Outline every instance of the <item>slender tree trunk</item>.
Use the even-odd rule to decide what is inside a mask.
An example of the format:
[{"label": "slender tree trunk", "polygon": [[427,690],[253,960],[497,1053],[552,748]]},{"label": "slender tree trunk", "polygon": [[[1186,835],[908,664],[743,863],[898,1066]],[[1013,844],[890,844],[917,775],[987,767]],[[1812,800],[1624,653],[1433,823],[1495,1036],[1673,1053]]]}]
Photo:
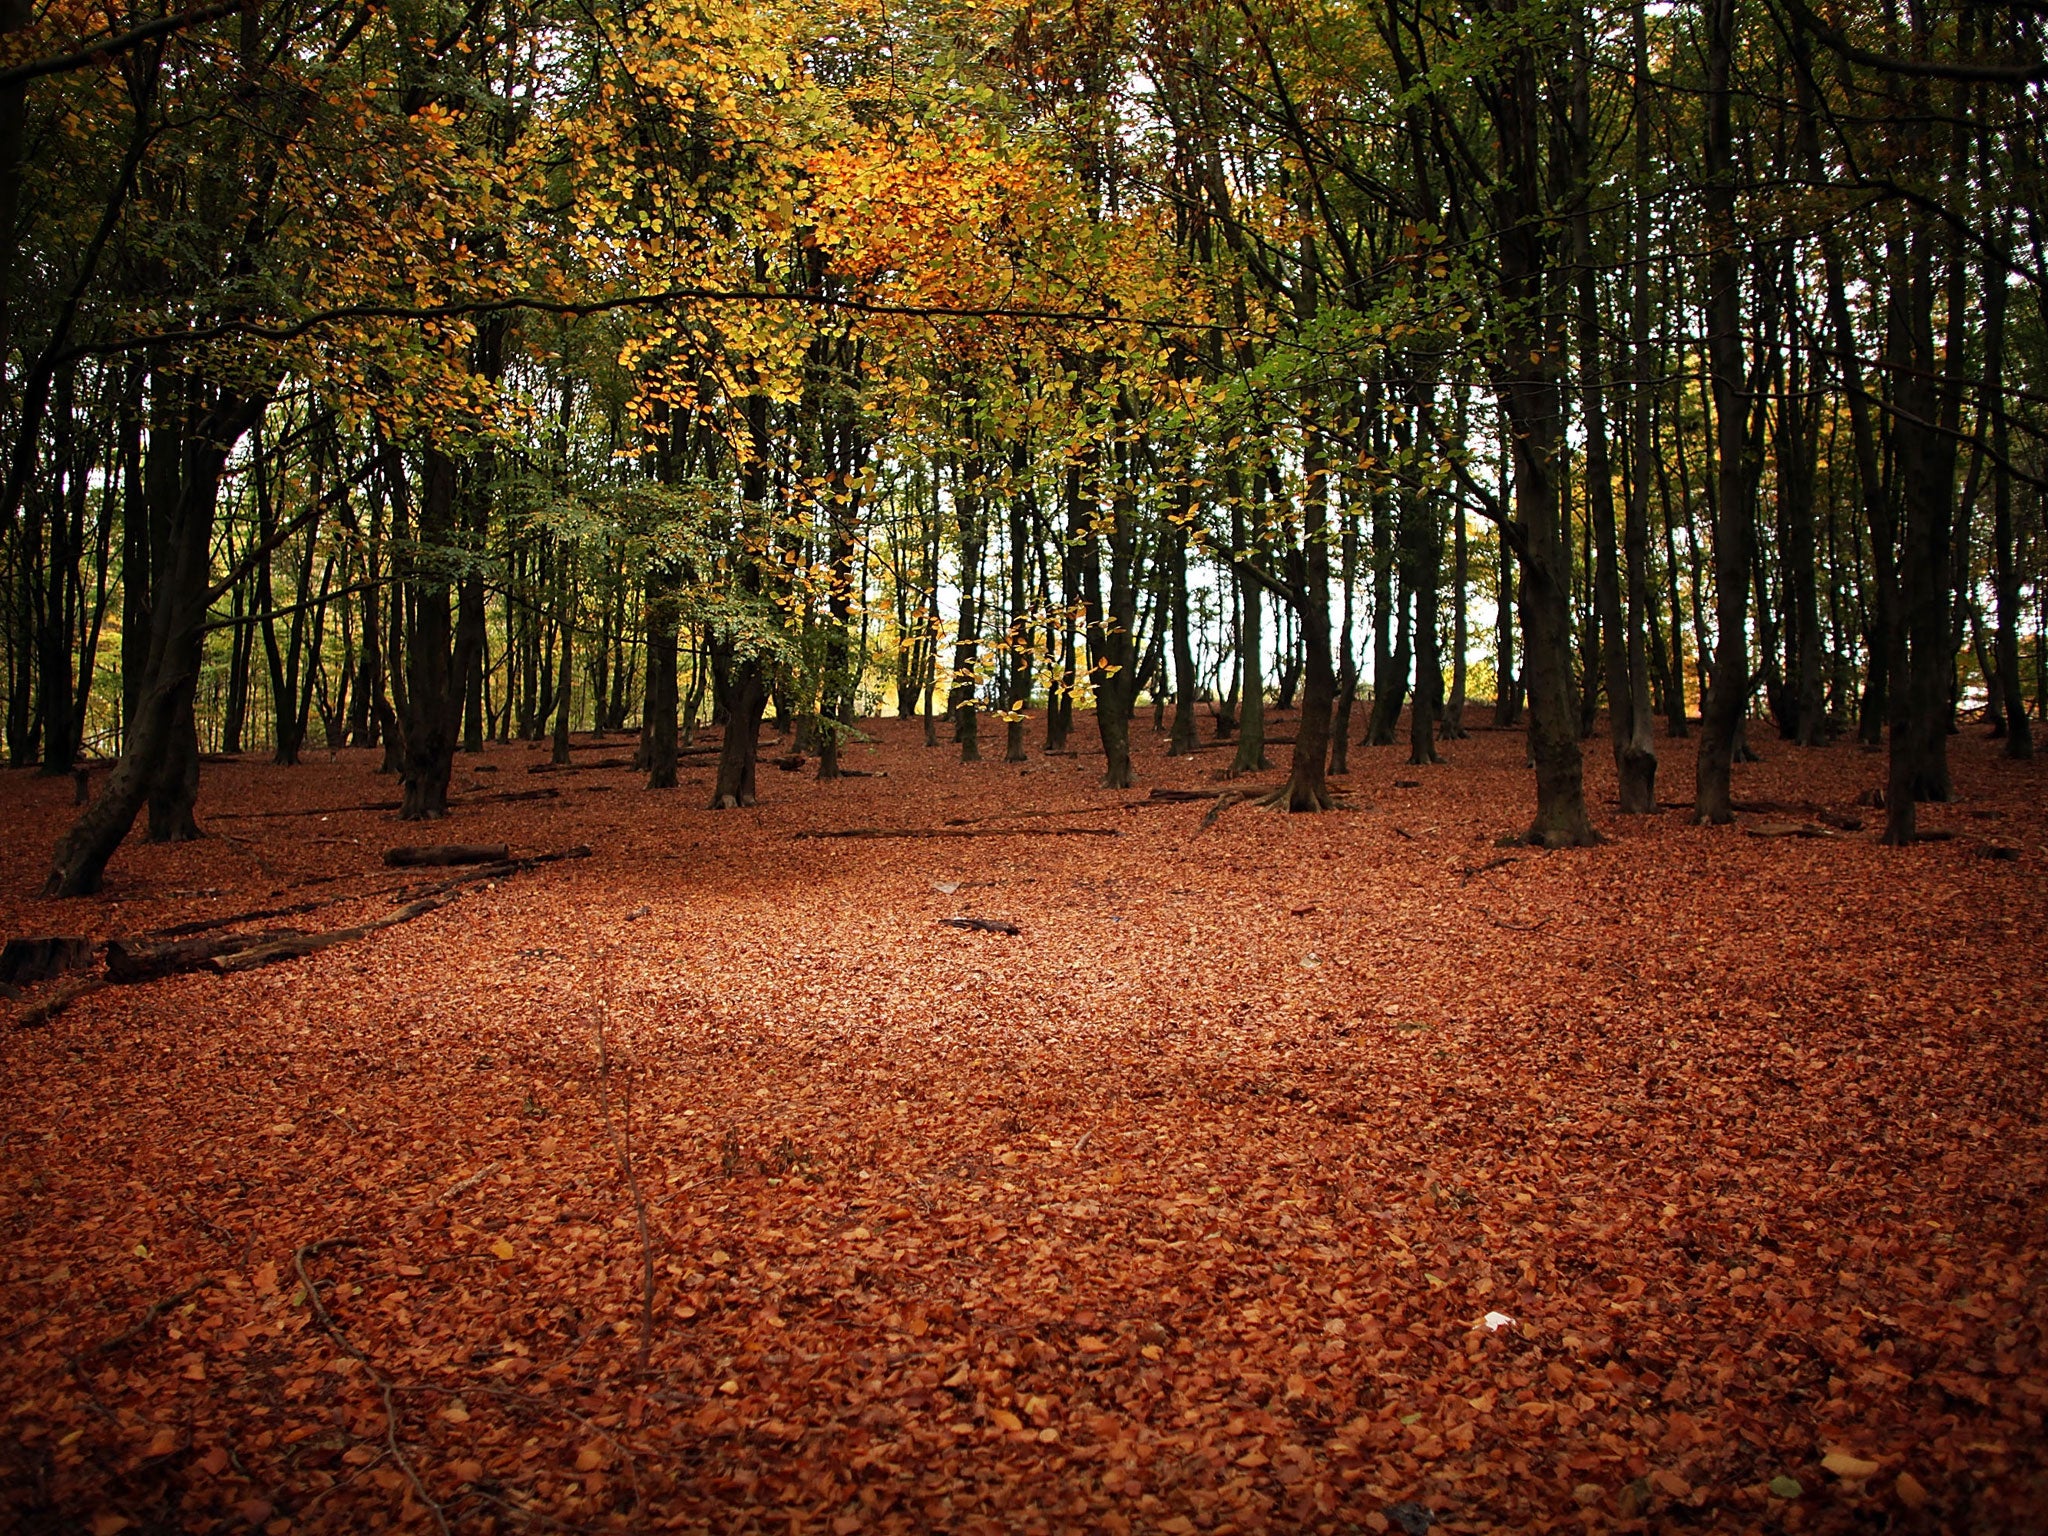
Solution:
[{"label": "slender tree trunk", "polygon": [[1233,490],[1232,498],[1235,565],[1239,573],[1242,613],[1239,653],[1239,703],[1237,743],[1229,773],[1233,777],[1268,768],[1265,750],[1263,652],[1263,596],[1260,586],[1244,572],[1243,561],[1254,552],[1247,533],[1256,534],[1263,506],[1265,476],[1255,473],[1252,478],[1252,529],[1246,530],[1241,492]]},{"label": "slender tree trunk", "polygon": [[[1941,429],[1948,411],[1933,342],[1934,236],[1923,229],[1894,236],[1888,253],[1887,362],[1896,409],[1893,431],[1905,516],[1900,579],[1899,637],[1894,641],[1885,842],[1898,846],[1916,837],[1915,802],[1950,799],[1946,743],[1953,658],[1948,597],[1949,543],[1954,511],[1955,441]],[[1961,365],[1952,355],[1950,370]]]},{"label": "slender tree trunk", "polygon": [[[768,699],[768,682],[759,656],[751,650],[732,660],[725,692],[725,732],[709,808],[732,809],[755,804],[759,730]],[[748,395],[745,408],[752,451],[742,475],[742,500],[749,518],[758,520],[768,514],[770,446],[768,435],[768,398],[761,393]],[[762,574],[751,560],[742,564],[740,585],[749,597],[759,597]]]},{"label": "slender tree trunk", "polygon": [[2026,705],[2019,658],[2020,582],[2015,556],[2010,438],[2004,379],[2008,277],[2005,232],[2000,225],[1993,232],[1982,279],[1984,322],[1984,389],[1988,404],[1993,480],[1992,578],[1997,609],[1992,661],[2000,695],[2005,701],[2005,752],[2010,759],[2027,760],[2033,755],[2032,733]]},{"label": "slender tree trunk", "polygon": [[1502,295],[1508,308],[1500,390],[1514,462],[1514,522],[1505,528],[1521,562],[1520,605],[1529,718],[1529,755],[1536,771],[1537,809],[1526,841],[1544,847],[1580,846],[1598,841],[1587,814],[1573,690],[1569,526],[1559,475],[1564,444],[1563,396],[1555,371],[1562,349],[1546,304],[1545,211],[1538,135],[1542,116],[1534,58],[1526,44],[1516,43],[1497,67],[1490,94],[1503,157],[1501,182],[1493,197]]},{"label": "slender tree trunk", "polygon": [[1441,523],[1433,495],[1418,496],[1414,510],[1416,520],[1414,556],[1412,560],[1415,651],[1415,676],[1410,717],[1410,765],[1440,764],[1442,759],[1436,748],[1437,716],[1442,687],[1437,630],[1442,543]]},{"label": "slender tree trunk", "polygon": [[1337,642],[1337,694],[1331,730],[1329,775],[1348,775],[1348,753],[1350,729],[1358,678],[1354,652],[1354,606],[1359,544],[1357,518],[1348,505],[1344,513],[1340,541],[1340,586],[1342,593],[1342,613]]},{"label": "slender tree trunk", "polygon": [[[261,415],[263,399],[223,394],[196,420],[185,439],[176,500],[152,604],[149,652],[121,757],[99,791],[58,844],[43,894],[52,897],[82,896],[98,891],[107,864],[157,784],[171,773],[196,779],[197,759],[191,713],[210,594],[212,525],[218,488],[232,448]],[[184,798],[185,816],[190,818],[191,794]]]},{"label": "slender tree trunk", "polygon": [[1125,447],[1112,496],[1109,535],[1109,589],[1106,609],[1100,609],[1095,686],[1098,723],[1105,760],[1104,786],[1113,789],[1131,788],[1130,725],[1134,714],[1139,682],[1137,639],[1139,593],[1137,579],[1137,513],[1130,448]]},{"label": "slender tree trunk", "polygon": [[1031,625],[1028,614],[1030,542],[1038,521],[1031,475],[1031,454],[1029,444],[1020,438],[1012,447],[1009,511],[1009,614],[1007,632],[1008,719],[1006,723],[1005,762],[1026,762],[1025,729],[1032,688]]},{"label": "slender tree trunk", "polygon": [[1175,704],[1168,750],[1170,757],[1193,752],[1198,740],[1197,702],[1197,679],[1190,621],[1187,560],[1190,528],[1194,517],[1190,491],[1184,486],[1176,491],[1176,508],[1163,535],[1162,555],[1167,561],[1166,594],[1171,606],[1171,642],[1174,674]]},{"label": "slender tree trunk", "polygon": [[1698,757],[1694,820],[1722,825],[1733,820],[1731,770],[1751,688],[1746,638],[1753,518],[1747,472],[1746,407],[1735,204],[1730,73],[1735,45],[1735,0],[1706,0],[1708,27],[1707,174],[1705,197],[1708,237],[1708,349],[1716,431],[1717,489],[1715,542],[1716,632],[1711,690],[1703,708],[1702,738]]},{"label": "slender tree trunk", "polygon": [[[437,820],[445,817],[460,708],[457,682],[468,669],[467,650],[456,643],[451,581],[448,568],[458,530],[458,472],[453,459],[431,440],[422,448],[423,482],[414,547],[401,563],[410,621],[406,632],[402,743],[399,761],[403,820]],[[396,511],[405,483],[405,469],[395,444],[384,445],[385,460]]]},{"label": "slender tree trunk", "polygon": [[1316,402],[1312,395],[1304,400],[1302,520],[1300,546],[1289,552],[1291,603],[1298,620],[1304,687],[1289,779],[1274,798],[1291,812],[1321,812],[1335,805],[1327,785],[1329,738],[1336,696],[1336,677],[1332,659],[1329,587],[1331,574],[1328,539],[1328,478],[1324,436],[1316,419]]},{"label": "slender tree trunk", "polygon": [[571,732],[573,723],[575,603],[572,566],[568,550],[564,547],[558,567],[559,637],[560,645],[556,692],[556,708],[551,744],[551,763],[565,766],[571,762]]}]

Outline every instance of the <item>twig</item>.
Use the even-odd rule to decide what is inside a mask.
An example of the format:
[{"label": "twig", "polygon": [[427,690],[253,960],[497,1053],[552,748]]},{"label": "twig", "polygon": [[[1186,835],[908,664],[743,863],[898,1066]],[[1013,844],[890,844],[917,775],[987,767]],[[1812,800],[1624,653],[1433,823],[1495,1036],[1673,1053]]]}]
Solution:
[{"label": "twig", "polygon": [[75,1369],[90,1357],[109,1352],[138,1337],[163,1313],[180,1304],[201,1290],[221,1283],[216,1275],[208,1274],[182,1289],[151,1304],[133,1324],[104,1340],[70,1355],[67,1360]]},{"label": "twig", "polygon": [[1494,869],[1522,862],[1516,857],[1504,855],[1477,866],[1467,866],[1462,871],[1462,881],[1467,882],[1479,875],[1489,872]]},{"label": "twig", "polygon": [[316,1284],[306,1268],[306,1259],[330,1248],[359,1246],[361,1238],[341,1237],[301,1245],[294,1253],[293,1266],[315,1319],[346,1353],[359,1362],[378,1385],[386,1411],[386,1439],[391,1456],[410,1482],[414,1491],[433,1519],[438,1530],[447,1536],[450,1530],[443,1507],[428,1493],[422,1478],[401,1447],[397,1433],[398,1419],[393,1383],[378,1370],[372,1360],[351,1341],[322,1302]]},{"label": "twig", "polygon": [[1546,917],[1533,924],[1518,923],[1500,918],[1481,906],[1480,909],[1494,925],[1503,929],[1520,932],[1536,932],[1549,925],[1550,918]]},{"label": "twig", "polygon": [[[1105,814],[1129,808],[1121,803],[1107,805],[1060,808],[1028,809],[998,813],[985,816],[948,818],[944,824],[947,828],[978,825],[994,821]],[[1146,802],[1137,802],[1140,806]]]},{"label": "twig", "polygon": [[471,1381],[457,1386],[447,1386],[433,1383],[393,1384],[396,1393],[413,1392],[465,1399],[489,1397],[538,1413],[559,1416],[579,1425],[592,1435],[603,1440],[617,1452],[635,1494],[636,1508],[640,1489],[637,1456],[627,1440],[584,1414],[551,1397],[538,1395],[495,1384]]},{"label": "twig", "polygon": [[476,1186],[501,1166],[501,1161],[494,1160],[473,1174],[459,1181],[441,1194],[438,1203],[446,1203]]}]

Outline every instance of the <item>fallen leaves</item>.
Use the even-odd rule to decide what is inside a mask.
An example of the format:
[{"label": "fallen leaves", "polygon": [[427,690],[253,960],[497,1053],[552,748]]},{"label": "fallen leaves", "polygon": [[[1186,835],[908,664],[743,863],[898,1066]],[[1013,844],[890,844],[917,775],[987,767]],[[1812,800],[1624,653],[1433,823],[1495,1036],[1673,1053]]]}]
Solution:
[{"label": "fallen leaves", "polygon": [[[1368,812],[1304,820],[1242,810],[1191,843],[1210,796],[1159,800],[1118,839],[800,841],[822,805],[793,778],[745,817],[577,794],[462,812],[463,839],[598,850],[406,926],[267,969],[95,993],[45,1032],[17,1037],[1,1167],[0,1302],[13,1322],[0,1499],[47,1485],[76,1526],[174,1503],[196,1521],[353,1530],[440,1505],[457,1528],[804,1519],[807,1529],[1313,1529],[1548,1528],[1561,1520],[1745,1530],[1795,1508],[1807,1529],[1855,1531],[1901,1510],[2021,1510],[2042,1460],[2042,1001],[2024,937],[2042,924],[2040,797],[2014,792],[2002,837],[2029,850],[2016,866],[1935,844],[1900,855],[1853,837],[1745,840],[1665,817],[1613,825],[1608,847],[1467,872],[1522,784],[1518,742],[1473,741],[1402,797],[1412,840]],[[289,900],[288,882],[354,878],[377,852],[294,840],[288,819],[254,817],[274,879],[225,841],[139,850],[105,903],[15,911],[17,929],[148,930]],[[892,774],[835,789],[834,818],[912,829],[1024,810],[1017,780],[924,756],[913,731],[876,749]],[[600,1097],[591,1023],[607,987],[652,1241],[656,1325],[648,1374],[636,1367],[644,1256]],[[229,772],[208,785],[242,811],[369,800],[372,760]],[[1023,782],[1049,803],[1091,805],[1098,765],[1079,758]],[[47,846],[36,779],[0,783],[20,848]],[[1743,773],[1852,777],[1853,755],[1790,753]],[[970,897],[1024,931],[991,944],[944,930]],[[1959,782],[1981,798],[2015,773],[1957,742]],[[1764,784],[1790,804],[1822,788]]]}]

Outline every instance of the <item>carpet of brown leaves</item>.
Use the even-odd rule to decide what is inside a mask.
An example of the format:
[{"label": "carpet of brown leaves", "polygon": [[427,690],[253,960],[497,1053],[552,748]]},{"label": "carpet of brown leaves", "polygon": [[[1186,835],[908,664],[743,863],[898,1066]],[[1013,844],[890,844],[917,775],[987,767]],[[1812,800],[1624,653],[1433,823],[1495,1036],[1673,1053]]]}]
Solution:
[{"label": "carpet of brown leaves", "polygon": [[[596,853],[522,874],[406,925],[269,969],[97,991],[41,1028],[10,1030],[0,1156],[0,1525],[26,1531],[315,1530],[1066,1531],[2039,1530],[2048,1501],[2044,981],[2048,775],[1957,739],[1958,804],[1923,814],[1951,840],[1887,851],[1867,832],[1795,839],[1600,814],[1606,846],[1550,855],[1494,846],[1529,813],[1520,737],[1483,732],[1422,770],[1391,749],[1355,753],[1348,812],[1310,819],[1108,794],[1091,755],[964,766],[893,721],[848,761],[876,775],[827,785],[765,767],[757,810],[708,813],[703,783],[649,795],[627,771],[527,777],[543,748],[459,760],[457,796],[549,783],[558,799],[460,806],[441,836]],[[420,838],[386,813],[232,814],[388,800],[369,753],[280,770],[252,762],[207,768],[202,844],[122,850],[102,898],[60,905],[26,899],[70,810],[68,781],[0,779],[5,932],[131,933],[245,908],[363,892],[300,924],[345,926],[390,908],[383,849]],[[1809,754],[1772,744],[1737,794],[1849,811],[1883,766],[1848,744]],[[1142,728],[1141,784],[1209,788],[1220,753],[1169,762]],[[799,839],[852,826],[1003,834],[919,839]],[[1666,744],[1665,798],[1690,792],[1689,748]],[[944,926],[963,914],[1017,924],[1016,937]],[[1596,805],[1612,782],[1599,743],[1588,746]]]}]

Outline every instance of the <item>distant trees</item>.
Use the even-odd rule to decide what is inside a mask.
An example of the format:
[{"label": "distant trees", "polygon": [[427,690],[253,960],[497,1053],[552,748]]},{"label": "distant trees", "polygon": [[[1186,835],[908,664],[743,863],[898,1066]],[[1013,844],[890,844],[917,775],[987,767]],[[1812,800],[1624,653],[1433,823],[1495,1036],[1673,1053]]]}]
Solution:
[{"label": "distant trees", "polygon": [[668,787],[702,716],[723,726],[712,804],[753,800],[759,723],[772,711],[831,777],[863,707],[949,717],[966,758],[1000,718],[1006,759],[1027,755],[1034,708],[1059,751],[1077,699],[1096,706],[1107,783],[1128,785],[1140,698],[1173,705],[1172,750],[1196,750],[1195,699],[1212,693],[1239,773],[1264,765],[1269,706],[1300,702],[1280,804],[1330,806],[1361,686],[1364,739],[1391,743],[1405,702],[1411,762],[1437,761],[1475,694],[1529,728],[1538,844],[1591,841],[1581,750],[1604,705],[1624,815],[1657,806],[1656,714],[1676,733],[1702,705],[1695,817],[1729,818],[1733,766],[1774,734],[1807,747],[1850,733],[1889,745],[1888,839],[1912,840],[1915,802],[1949,795],[1945,740],[1969,709],[2024,757],[2048,697],[2044,612],[2048,271],[2042,245],[2045,44],[2025,7],[1815,12],[1800,0],[1702,0],[1673,7],[1498,0],[1480,15],[1422,0],[1355,6],[1195,3],[973,21],[959,11],[659,4],[616,15],[529,1],[350,9],[274,0],[159,19],[54,8],[0,25],[0,535],[7,757],[59,773],[87,754],[116,760],[52,861],[51,895],[89,892],[139,815],[155,838],[196,836],[204,752],[383,746],[411,817],[445,815],[455,756],[491,740],[637,728],[651,787]]}]

